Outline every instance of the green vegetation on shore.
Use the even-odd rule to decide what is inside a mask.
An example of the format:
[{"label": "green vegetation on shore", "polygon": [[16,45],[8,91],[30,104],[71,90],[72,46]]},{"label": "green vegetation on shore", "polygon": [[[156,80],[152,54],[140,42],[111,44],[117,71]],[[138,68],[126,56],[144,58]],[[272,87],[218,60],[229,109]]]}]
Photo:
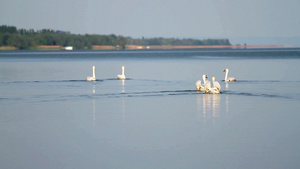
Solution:
[{"label": "green vegetation on shore", "polygon": [[175,46],[197,46],[220,45],[231,45],[228,39],[207,39],[203,40],[193,39],[163,38],[144,38],[136,39],[119,35],[118,36],[113,34],[109,35],[93,35],[87,34],[83,35],[77,34],[71,34],[70,32],[62,31],[56,31],[49,29],[44,29],[36,31],[32,29],[27,30],[25,29],[18,29],[14,26],[1,25],[0,28],[0,49],[38,49],[42,46],[59,46],[54,49],[61,49],[59,47],[72,46],[76,49],[93,49],[93,46],[114,46],[120,49],[126,49],[126,46],[134,45],[139,46],[168,46],[166,45]]}]

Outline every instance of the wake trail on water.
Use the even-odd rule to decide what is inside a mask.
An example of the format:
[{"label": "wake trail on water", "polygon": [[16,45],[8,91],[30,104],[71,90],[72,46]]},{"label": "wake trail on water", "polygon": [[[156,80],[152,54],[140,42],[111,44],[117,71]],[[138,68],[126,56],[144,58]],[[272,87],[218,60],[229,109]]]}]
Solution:
[{"label": "wake trail on water", "polygon": [[279,95],[273,94],[262,93],[258,93],[242,92],[226,91],[221,92],[224,94],[230,95],[243,96],[250,96],[259,97],[274,98],[292,99],[296,99],[296,98],[288,96]]},{"label": "wake trail on water", "polygon": [[0,101],[17,101],[40,102],[49,102],[73,100],[77,100],[78,98],[98,100],[105,99],[132,98],[137,98],[142,97],[140,98],[157,97],[179,96],[204,95],[218,95],[223,96],[227,95],[253,97],[273,98],[282,99],[299,100],[300,98],[288,96],[278,95],[263,93],[256,93],[240,92],[228,91],[224,91],[219,94],[206,94],[202,92],[199,92],[195,90],[191,90],[187,89],[188,90],[170,90],[156,91],[134,92],[111,93],[93,94],[78,94],[80,95],[72,94],[65,94],[67,95],[62,94],[52,95],[48,94],[42,95],[34,95],[27,97],[0,97]]},{"label": "wake trail on water", "polygon": [[[56,83],[63,82],[88,82],[86,83],[95,82],[93,81],[87,81],[83,79],[84,80],[77,80],[73,79],[74,80],[41,80],[23,81],[6,81],[0,82],[0,84],[3,83],[39,83],[56,82]],[[271,83],[278,83],[295,82],[300,83],[300,81],[289,81],[271,80],[240,80],[233,82],[225,82],[224,80],[220,80],[223,82],[228,83],[266,83],[264,82]],[[168,82],[170,83],[175,81],[168,80],[164,80],[146,79],[142,79],[126,78],[125,82],[126,81],[131,80],[140,81],[157,82]],[[107,78],[103,79],[98,79],[94,80],[97,82],[112,81],[120,81],[119,79],[115,78]]]},{"label": "wake trail on water", "polygon": [[[1,85],[1,83],[3,84],[8,83],[6,84],[11,83],[53,83],[68,82],[84,82],[88,83],[95,82],[95,81],[98,82],[109,81],[116,80],[116,81],[120,79],[114,78],[108,78],[106,79],[97,79],[94,81],[79,80],[48,80],[50,81],[45,80],[41,80],[25,81],[8,81],[0,82]],[[126,78],[126,80],[133,80],[130,78]]]},{"label": "wake trail on water", "polygon": [[[136,91],[124,92],[119,91],[106,93],[105,89],[99,92],[86,94],[82,93],[81,94],[59,93],[54,94],[52,93],[34,94],[22,96],[18,96],[16,95],[11,97],[7,96],[0,97],[0,101],[18,101],[41,102],[62,101],[76,99],[80,98],[91,99],[121,98],[151,97],[175,96],[192,95],[203,95],[206,93],[199,92],[192,88],[193,89],[185,89],[163,90],[155,90],[145,91]],[[253,91],[250,92],[246,91],[223,90],[219,95],[227,95],[253,97],[273,98],[284,99],[288,99],[299,100],[300,98],[299,93],[293,94],[277,94],[265,92]],[[31,85],[32,84],[63,83],[80,83],[80,88],[85,83],[89,84],[94,82],[83,80],[51,80],[49,81],[20,81],[0,82],[0,84],[8,85],[13,84],[27,84]],[[129,78],[124,81],[139,81],[148,83],[149,82],[155,82],[155,86],[162,84],[165,89],[164,84],[174,83],[174,84],[178,81],[164,80],[142,79],[137,79]],[[245,83],[250,83],[254,84],[259,83],[287,83],[288,81],[272,80],[241,80],[236,82],[231,82],[230,85],[234,84]],[[116,81],[121,81],[116,78],[108,78],[104,79],[99,79],[95,82]],[[300,81],[290,81],[294,83],[300,83]]]}]

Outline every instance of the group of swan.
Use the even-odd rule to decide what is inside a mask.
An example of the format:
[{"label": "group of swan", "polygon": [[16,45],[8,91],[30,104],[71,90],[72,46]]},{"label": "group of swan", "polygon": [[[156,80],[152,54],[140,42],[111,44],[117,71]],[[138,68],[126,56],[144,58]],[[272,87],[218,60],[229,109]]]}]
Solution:
[{"label": "group of swan", "polygon": [[205,79],[207,79],[207,75],[205,74],[202,75],[203,83],[203,87],[201,81],[202,80],[198,80],[195,84],[196,90],[199,91],[206,93],[212,93],[210,94],[219,93],[221,92],[221,88],[220,84],[216,81],[215,80],[215,76],[212,76],[212,79],[213,87],[211,86],[211,82],[207,80]]},{"label": "group of swan", "polygon": [[[125,72],[125,66],[122,66],[122,74],[117,76],[117,78],[121,80],[125,80],[126,79]],[[95,70],[95,66],[92,67],[93,72],[93,76],[92,77],[88,77],[87,76],[86,81],[96,81]]]},{"label": "group of swan", "polygon": [[[207,75],[205,74],[202,75],[203,83],[202,85],[201,80],[196,81],[195,86],[197,91],[200,91],[206,93],[213,94],[217,94],[221,92],[221,87],[219,83],[220,82],[215,81],[215,76],[212,76],[212,85],[211,87],[211,82],[207,80]],[[236,78],[232,77],[228,77],[228,75],[229,69],[226,69],[222,72],[225,72],[225,77],[224,81],[227,82],[232,81],[236,81]]]},{"label": "group of swan", "polygon": [[[216,81],[215,80],[215,76],[212,76],[212,87],[210,81],[206,80],[207,79],[207,75],[205,74],[202,75],[203,82],[202,84],[200,79],[195,84],[196,90],[199,91],[206,93],[215,94],[215,93],[219,93],[221,92],[221,88],[220,84]],[[224,81],[226,82],[231,81],[235,81],[237,80],[233,77],[228,77],[228,75],[229,69],[226,69],[222,72],[225,72],[225,77]],[[117,76],[117,78],[121,80],[125,80],[126,79],[125,72],[125,66],[122,66],[122,74]],[[93,72],[93,76],[92,77],[88,77],[87,76],[86,81],[96,81],[95,70],[95,66],[92,67]],[[203,87],[202,85],[203,84]]]}]

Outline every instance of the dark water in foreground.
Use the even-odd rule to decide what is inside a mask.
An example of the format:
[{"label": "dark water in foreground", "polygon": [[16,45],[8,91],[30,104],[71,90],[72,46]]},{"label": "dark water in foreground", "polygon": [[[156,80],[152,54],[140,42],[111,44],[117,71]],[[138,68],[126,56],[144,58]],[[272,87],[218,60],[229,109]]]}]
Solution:
[{"label": "dark water in foreground", "polygon": [[[300,89],[300,49],[254,49],[252,50],[177,50],[131,51],[26,51],[0,52],[0,168],[171,168],[299,168],[300,147],[298,147],[300,126]],[[210,95],[196,92],[194,85],[205,72],[210,79],[213,74],[222,86],[222,94]],[[224,83],[224,68],[230,68],[229,76],[237,77],[238,82]],[[93,64],[96,66],[96,83],[83,80],[91,74]],[[124,81],[115,79],[121,71],[121,65],[125,65],[125,73],[128,79]]]}]

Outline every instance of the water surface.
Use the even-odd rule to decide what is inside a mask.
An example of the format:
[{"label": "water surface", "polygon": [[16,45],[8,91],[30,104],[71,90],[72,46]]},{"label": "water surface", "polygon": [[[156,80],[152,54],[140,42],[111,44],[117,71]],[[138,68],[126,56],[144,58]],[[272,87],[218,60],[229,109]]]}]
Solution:
[{"label": "water surface", "polygon": [[[298,160],[300,149],[298,145],[300,125],[299,121],[300,81],[300,49],[205,50],[98,51],[18,51],[0,52],[0,161],[2,168],[299,168]],[[201,78],[204,72],[210,79],[213,74],[222,86],[222,94],[211,95],[195,92],[194,83]],[[225,67],[230,69],[229,75],[237,78],[238,82],[228,83],[223,82]],[[96,65],[96,82],[86,82],[85,78],[92,75],[92,65]],[[121,71],[121,65],[125,65],[125,73],[128,79],[124,81],[115,79]]]}]

